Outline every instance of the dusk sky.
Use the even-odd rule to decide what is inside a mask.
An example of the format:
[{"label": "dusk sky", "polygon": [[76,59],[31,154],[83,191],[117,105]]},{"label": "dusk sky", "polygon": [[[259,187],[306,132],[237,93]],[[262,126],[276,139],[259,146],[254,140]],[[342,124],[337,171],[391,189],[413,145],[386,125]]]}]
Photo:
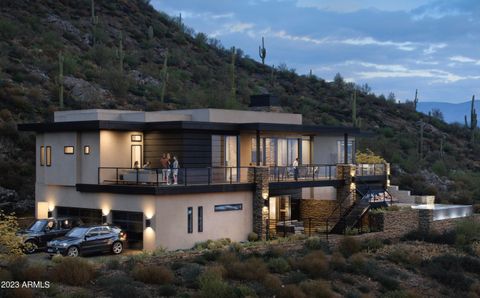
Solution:
[{"label": "dusk sky", "polygon": [[400,0],[396,1],[378,0],[247,0],[241,1],[225,0],[151,0],[152,6],[176,17],[180,12],[186,25],[217,39],[226,47],[235,46],[242,49],[246,54],[258,61],[258,47],[264,35],[267,52],[266,64],[275,65],[284,64],[302,74],[307,74],[311,68],[314,74],[330,82],[338,71],[347,80],[360,84],[368,83],[376,94],[394,92],[399,100],[412,99],[417,87],[421,101],[437,101],[460,102],[468,101],[472,94],[480,95],[480,0]]}]

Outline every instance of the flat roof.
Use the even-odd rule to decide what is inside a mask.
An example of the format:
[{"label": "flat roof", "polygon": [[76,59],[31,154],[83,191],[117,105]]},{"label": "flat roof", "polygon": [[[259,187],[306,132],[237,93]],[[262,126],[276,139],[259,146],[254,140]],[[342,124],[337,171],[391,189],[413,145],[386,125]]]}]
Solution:
[{"label": "flat roof", "polygon": [[211,122],[189,121],[173,121],[151,122],[136,122],[96,120],[94,121],[79,121],[67,122],[37,123],[19,124],[18,129],[22,131],[34,131],[38,133],[49,132],[88,131],[110,130],[123,131],[148,131],[169,130],[174,131],[189,130],[237,133],[241,131],[283,132],[292,132],[308,134],[319,134],[329,135],[346,133],[350,135],[361,136],[368,136],[372,134],[368,132],[363,132],[358,128],[354,127],[340,126],[305,125],[291,124],[261,123],[242,123],[238,124],[230,123]]}]

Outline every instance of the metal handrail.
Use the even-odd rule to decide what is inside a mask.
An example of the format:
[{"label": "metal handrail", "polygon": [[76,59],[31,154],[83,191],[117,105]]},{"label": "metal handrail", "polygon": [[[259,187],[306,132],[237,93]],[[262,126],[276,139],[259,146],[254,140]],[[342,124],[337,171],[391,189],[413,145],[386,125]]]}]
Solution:
[{"label": "metal handrail", "polygon": [[336,165],[332,164],[310,164],[306,165],[300,165],[296,167],[292,165],[286,166],[269,166],[270,170],[270,181],[273,182],[294,181],[301,180],[315,181],[316,180],[331,180],[335,179],[336,171]]},{"label": "metal handrail", "polygon": [[345,219],[343,219],[344,214],[341,211],[343,204],[352,194],[352,193],[356,191],[357,190],[351,190],[342,200],[342,201],[337,204],[337,205],[328,217],[327,216],[326,223],[326,231],[325,229],[326,234],[326,238],[328,241],[329,229],[329,222],[331,219],[336,213],[339,208],[340,218],[341,219],[337,222],[340,222]]}]

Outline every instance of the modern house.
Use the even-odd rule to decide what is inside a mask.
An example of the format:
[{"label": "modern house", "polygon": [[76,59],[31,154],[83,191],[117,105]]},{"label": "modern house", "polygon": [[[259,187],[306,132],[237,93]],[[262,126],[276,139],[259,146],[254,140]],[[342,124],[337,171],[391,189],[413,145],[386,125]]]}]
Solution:
[{"label": "modern house", "polygon": [[[36,217],[75,215],[87,222],[100,222],[117,224],[126,230],[131,245],[150,250],[160,246],[170,249],[191,248],[196,242],[227,237],[235,241],[244,241],[252,230],[264,238],[271,233],[309,231],[329,219],[333,226],[343,216],[342,209],[354,206],[357,185],[364,183],[385,187],[388,183],[388,165],[355,165],[355,139],[363,135],[359,128],[304,125],[300,114],[272,112],[211,109],[194,109],[150,112],[113,110],[76,110],[55,112],[53,123],[20,124],[21,131],[36,131]],[[168,153],[178,159],[178,167],[165,169],[163,156]],[[298,168],[293,164],[298,157]],[[332,216],[337,209],[338,216]]]}]

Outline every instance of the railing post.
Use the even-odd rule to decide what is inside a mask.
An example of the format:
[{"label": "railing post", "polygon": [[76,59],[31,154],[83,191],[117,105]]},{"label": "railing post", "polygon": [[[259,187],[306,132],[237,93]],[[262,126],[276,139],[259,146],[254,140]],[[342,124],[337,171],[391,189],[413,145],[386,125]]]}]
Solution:
[{"label": "railing post", "polygon": [[329,180],[333,179],[332,178],[332,167],[330,164],[329,169]]},{"label": "railing post", "polygon": [[[187,186],[187,170],[189,169],[185,168],[184,169],[184,185]],[[178,172],[178,169],[177,170]],[[178,180],[178,177],[177,178]]]},{"label": "railing post", "polygon": [[230,178],[229,181],[230,179],[230,184],[232,184],[232,167],[228,168],[230,169]]},{"label": "railing post", "polygon": [[137,167],[136,172],[136,183],[138,186],[139,182],[139,170]]},{"label": "railing post", "polygon": [[101,184],[100,181],[101,181],[100,174],[100,167],[98,167],[98,171],[97,176],[98,184],[100,185]]},{"label": "railing post", "polygon": [[158,168],[155,169],[156,175],[156,185],[159,186],[158,172]]},{"label": "railing post", "polygon": [[119,184],[119,170],[120,169],[116,168],[116,184]]},{"label": "railing post", "polygon": [[208,175],[207,182],[208,180],[207,184],[210,185],[211,183],[211,167],[206,168],[208,169],[207,174]]}]

